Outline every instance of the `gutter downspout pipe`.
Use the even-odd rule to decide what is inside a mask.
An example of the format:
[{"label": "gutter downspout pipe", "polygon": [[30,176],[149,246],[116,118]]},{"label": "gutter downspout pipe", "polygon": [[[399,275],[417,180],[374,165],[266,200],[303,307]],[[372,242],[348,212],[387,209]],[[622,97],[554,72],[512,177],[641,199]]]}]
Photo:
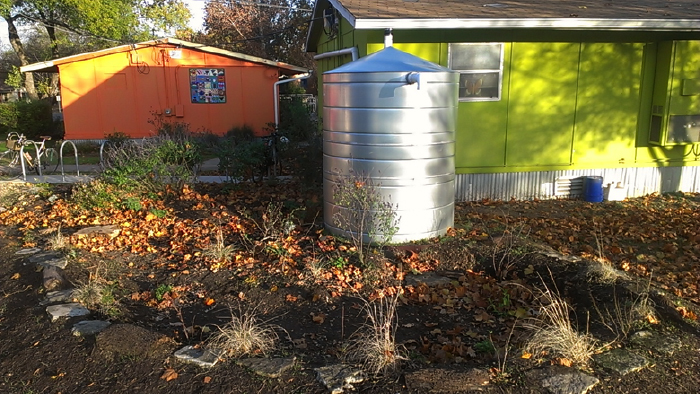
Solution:
[{"label": "gutter downspout pipe", "polygon": [[278,86],[282,84],[291,82],[297,80],[302,80],[311,77],[311,73],[309,72],[296,77],[289,78],[275,82],[273,86],[274,107],[275,125],[276,130],[279,125],[279,91]]},{"label": "gutter downspout pipe", "polygon": [[350,54],[352,57],[352,61],[356,61],[358,58],[358,50],[355,46],[350,48],[347,48],[339,50],[324,53],[316,55],[312,58],[315,60],[323,59],[325,58],[338,56]]}]

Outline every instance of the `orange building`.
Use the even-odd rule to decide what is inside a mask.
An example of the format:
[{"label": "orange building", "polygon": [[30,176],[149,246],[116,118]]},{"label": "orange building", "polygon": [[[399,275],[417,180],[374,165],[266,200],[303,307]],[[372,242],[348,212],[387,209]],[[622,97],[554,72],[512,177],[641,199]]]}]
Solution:
[{"label": "orange building", "polygon": [[191,131],[209,131],[221,135],[233,127],[246,125],[251,126],[259,135],[268,123],[274,122],[274,84],[284,75],[289,76],[306,72],[304,68],[180,40],[167,38],[130,45],[125,45],[89,53],[85,53],[21,67],[21,72],[59,72],[61,99],[65,128],[65,139],[103,139],[108,133],[121,132],[135,138],[153,136],[156,132],[156,124],[161,121],[188,123]]}]

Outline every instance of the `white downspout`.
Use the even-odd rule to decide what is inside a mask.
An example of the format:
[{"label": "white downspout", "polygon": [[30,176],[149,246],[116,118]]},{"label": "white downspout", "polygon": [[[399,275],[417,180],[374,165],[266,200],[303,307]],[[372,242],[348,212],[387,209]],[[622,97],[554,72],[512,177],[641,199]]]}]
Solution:
[{"label": "white downspout", "polygon": [[324,53],[316,55],[312,58],[315,60],[323,59],[325,58],[338,56],[350,54],[352,57],[352,61],[356,61],[358,58],[358,50],[355,46],[350,48],[347,48],[339,50]]},{"label": "white downspout", "polygon": [[305,73],[303,75],[278,81],[274,83],[273,89],[274,105],[275,127],[277,129],[279,125],[279,93],[278,86],[282,84],[291,82],[297,80],[301,80],[309,78],[311,75],[311,73]]}]

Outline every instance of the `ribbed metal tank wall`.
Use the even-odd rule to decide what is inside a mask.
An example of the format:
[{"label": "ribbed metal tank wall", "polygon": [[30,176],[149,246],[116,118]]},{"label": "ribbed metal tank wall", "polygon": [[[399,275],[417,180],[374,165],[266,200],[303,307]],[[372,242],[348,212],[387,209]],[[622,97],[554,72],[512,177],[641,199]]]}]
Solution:
[{"label": "ribbed metal tank wall", "polygon": [[[324,220],[326,228],[333,234],[348,236],[347,229],[337,228],[335,221],[336,213],[345,209],[336,203],[334,196],[338,178],[352,174],[367,176],[377,185],[381,195],[395,207],[398,219],[398,232],[392,237],[391,242],[405,242],[442,235],[453,225],[455,192],[454,141],[458,100],[458,73],[391,47],[386,48],[323,74],[324,107],[323,111],[324,159]],[[368,236],[364,234],[366,241],[376,241]]]}]

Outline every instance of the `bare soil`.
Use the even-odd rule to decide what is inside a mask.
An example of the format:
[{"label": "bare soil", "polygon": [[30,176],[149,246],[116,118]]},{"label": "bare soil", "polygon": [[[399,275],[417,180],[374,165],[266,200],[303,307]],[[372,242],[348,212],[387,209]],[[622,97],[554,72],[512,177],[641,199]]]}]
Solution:
[{"label": "bare soil", "polygon": [[[698,256],[700,237],[687,227],[698,219],[700,199],[697,195],[650,196],[629,201],[594,204],[578,201],[479,202],[458,204],[455,226],[445,237],[385,248],[373,268],[354,266],[346,244],[323,233],[318,192],[298,189],[292,184],[254,185],[245,190],[229,191],[217,185],[200,185],[189,191],[178,191],[166,201],[168,236],[140,236],[139,227],[157,232],[145,206],[142,213],[113,212],[105,216],[117,224],[130,223],[132,242],[120,237],[81,244],[75,240],[64,275],[69,283],[78,287],[98,275],[112,285],[116,302],[111,310],[94,310],[92,317],[139,326],[172,339],[176,347],[201,344],[234,314],[255,309],[261,320],[277,327],[280,342],[271,356],[296,357],[297,365],[277,379],[261,377],[228,359],[207,370],[169,357],[116,356],[97,346],[94,337],[75,337],[69,332],[79,317],[51,322],[41,301],[45,298],[41,272],[14,251],[27,246],[47,247],[50,232],[41,229],[54,228],[64,207],[75,220],[63,217],[61,231],[68,235],[93,220],[90,213],[79,212],[70,206],[70,189],[62,188],[23,197],[25,205],[15,202],[16,211],[0,214],[0,393],[324,393],[328,391],[316,380],[315,368],[344,361],[345,344],[365,321],[364,301],[403,290],[397,314],[396,341],[405,348],[407,359],[391,372],[370,377],[356,388],[363,393],[412,393],[405,376],[419,369],[431,367],[463,372],[472,368],[489,370],[492,380],[480,390],[487,393],[546,393],[535,373],[553,368],[581,370],[601,380],[590,393],[695,393],[700,385],[700,354]],[[649,367],[624,376],[594,364],[572,365],[557,354],[524,355],[528,332],[521,323],[537,316],[536,293],[545,286],[554,289],[573,306],[576,326],[604,344],[634,350],[651,360]],[[288,202],[286,209],[303,208],[297,228],[286,241],[258,249],[236,244],[241,258],[220,266],[203,257],[201,252],[221,223],[232,223],[247,210],[250,217],[261,214],[269,201]],[[629,334],[645,329],[682,345],[671,354],[652,348],[635,346],[603,325],[599,311],[633,302],[648,293],[656,317],[637,321]],[[602,262],[624,276],[608,283],[595,268]],[[423,283],[430,275],[449,279],[431,287]],[[168,367],[178,372],[175,380],[160,379]],[[312,262],[324,259],[327,263],[314,271]],[[346,264],[333,265],[339,255],[347,257]],[[159,288],[168,288],[163,297],[156,297]],[[48,195],[56,194],[60,199],[49,203]],[[234,229],[226,240],[234,243]]]}]

